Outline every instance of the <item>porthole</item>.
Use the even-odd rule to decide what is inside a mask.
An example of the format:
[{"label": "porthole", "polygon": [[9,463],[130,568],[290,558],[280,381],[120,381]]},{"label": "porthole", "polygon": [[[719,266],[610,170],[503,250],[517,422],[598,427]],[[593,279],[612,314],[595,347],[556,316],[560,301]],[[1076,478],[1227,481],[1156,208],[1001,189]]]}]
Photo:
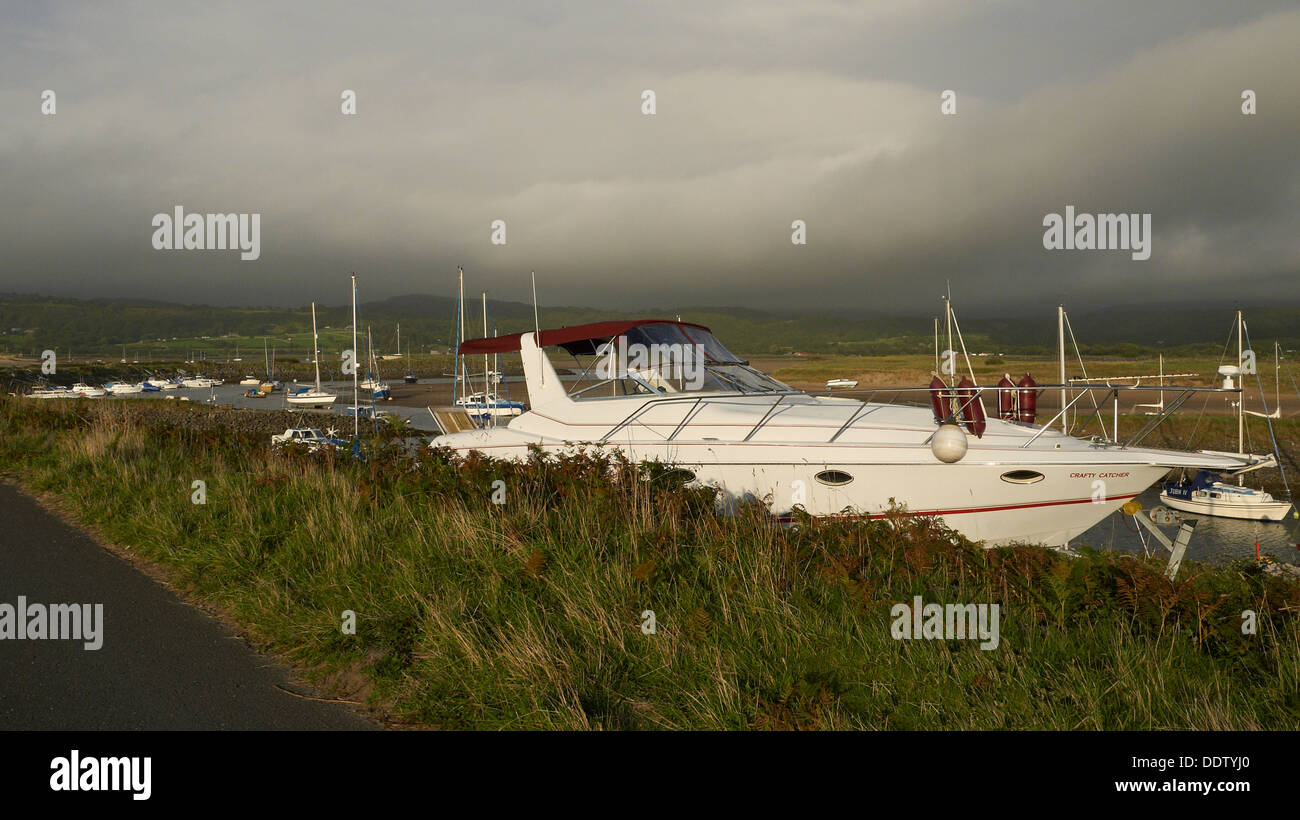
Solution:
[{"label": "porthole", "polygon": [[1044,479],[1044,475],[1035,471],[1029,470],[1014,470],[1001,475],[1002,480],[1010,483],[1025,484],[1030,484],[1035,483]]},{"label": "porthole", "polygon": [[683,468],[674,467],[666,470],[654,478],[657,482],[665,484],[683,484],[696,480],[696,475],[693,471]]},{"label": "porthole", "polygon": [[853,476],[843,471],[837,470],[826,470],[816,474],[814,477],[820,483],[830,486],[843,486],[853,481]]}]

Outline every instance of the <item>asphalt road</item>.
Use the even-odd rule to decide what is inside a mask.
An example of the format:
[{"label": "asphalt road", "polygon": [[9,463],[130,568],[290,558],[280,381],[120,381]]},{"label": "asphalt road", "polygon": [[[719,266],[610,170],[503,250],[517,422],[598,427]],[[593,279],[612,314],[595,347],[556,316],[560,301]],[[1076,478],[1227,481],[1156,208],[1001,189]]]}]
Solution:
[{"label": "asphalt road", "polygon": [[276,661],[249,648],[218,621],[185,603],[159,584],[8,485],[0,484],[0,603],[15,606],[20,595],[29,603],[103,603],[102,648],[88,652],[81,641],[0,639],[0,730],[33,729],[84,730],[162,729],[315,730],[378,729],[379,725],[348,706],[300,699],[276,689],[277,684],[311,695],[303,686],[291,684],[287,671]]}]

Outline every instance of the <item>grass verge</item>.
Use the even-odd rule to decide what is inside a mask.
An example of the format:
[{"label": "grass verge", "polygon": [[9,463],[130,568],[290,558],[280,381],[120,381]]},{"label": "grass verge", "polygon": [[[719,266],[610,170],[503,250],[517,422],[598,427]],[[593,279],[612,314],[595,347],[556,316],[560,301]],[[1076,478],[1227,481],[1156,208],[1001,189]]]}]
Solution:
[{"label": "grass verge", "polygon": [[[672,473],[611,458],[539,459],[528,465],[373,451],[367,460],[274,452],[264,432],[230,422],[232,410],[119,402],[38,402],[4,398],[0,402],[0,469],[34,492],[47,493],[103,539],[165,569],[173,585],[225,612],[254,643],[287,657],[308,678],[341,696],[362,697],[390,723],[435,728],[515,729],[778,728],[865,729],[1300,729],[1300,586],[1247,565],[1220,568],[1187,563],[1175,584],[1162,578],[1163,561],[1095,551],[1073,560],[1039,547],[984,550],[927,518],[775,528],[760,505],[718,518],[709,491],[680,486]],[[890,607],[919,595],[928,603],[997,603],[1001,608],[999,647],[984,652],[971,640],[893,640]],[[194,480],[206,481],[206,504],[191,503]],[[341,630],[345,609],[356,613],[356,635]],[[1255,635],[1241,631],[1246,609],[1257,614]],[[647,609],[655,613],[655,634],[641,631]],[[495,481],[504,482],[504,504],[492,504]]]}]

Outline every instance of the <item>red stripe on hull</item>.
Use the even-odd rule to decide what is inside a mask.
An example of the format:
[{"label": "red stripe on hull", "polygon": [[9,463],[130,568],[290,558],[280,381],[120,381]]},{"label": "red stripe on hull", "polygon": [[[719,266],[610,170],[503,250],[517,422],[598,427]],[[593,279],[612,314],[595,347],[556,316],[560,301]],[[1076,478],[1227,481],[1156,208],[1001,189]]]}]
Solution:
[{"label": "red stripe on hull", "polygon": [[[1087,503],[1093,503],[1092,498],[1082,499],[991,507],[913,512],[909,511],[902,513],[908,516],[943,516],[976,513],[981,513]],[[813,516],[819,520],[847,520],[878,519],[885,518],[889,514]],[[1136,497],[1139,493],[1127,494],[1127,495],[1108,497],[1108,500],[1124,500]],[[776,518],[783,523],[794,519],[792,515],[781,515]]]}]

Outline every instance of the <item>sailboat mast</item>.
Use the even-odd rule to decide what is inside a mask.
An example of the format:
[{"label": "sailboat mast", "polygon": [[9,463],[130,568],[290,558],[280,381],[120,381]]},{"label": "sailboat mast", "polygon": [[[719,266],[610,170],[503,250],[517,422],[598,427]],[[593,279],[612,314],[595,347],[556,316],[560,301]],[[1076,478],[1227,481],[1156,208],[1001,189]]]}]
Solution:
[{"label": "sailboat mast", "polygon": [[[538,314],[538,306],[536,293],[535,270],[530,272],[532,287],[535,326],[534,341],[538,349],[539,357],[539,364],[545,356],[540,340],[540,328]],[[539,367],[539,371],[541,375],[541,385],[545,387],[545,369]]]},{"label": "sailboat mast", "polygon": [[[1237,316],[1238,377],[1238,387],[1240,391],[1237,404],[1238,408],[1238,454],[1244,454],[1244,375],[1242,371],[1243,360],[1242,333],[1242,312],[1238,309]],[[1243,480],[1239,475],[1239,481]]]},{"label": "sailboat mast", "polygon": [[[947,348],[945,352],[946,355],[953,355],[952,334],[952,318],[950,288],[945,298],[946,337],[947,339]],[[955,384],[955,373],[956,369],[954,356],[954,371],[952,375]]]},{"label": "sailboat mast", "polygon": [[[458,299],[459,325],[458,337],[461,344],[465,341],[464,333],[465,327],[464,292],[463,283],[463,268],[458,268],[459,274],[459,295]],[[466,397],[468,390],[468,380],[467,367],[463,357],[459,356],[459,343],[457,353],[459,371],[461,375],[461,386],[462,398]]]},{"label": "sailboat mast", "polygon": [[321,392],[321,387],[318,356],[318,338],[315,305],[312,301],[313,337],[313,360],[315,368],[315,388],[317,393]]},{"label": "sailboat mast", "polygon": [[1163,395],[1163,354],[1159,354],[1159,385],[1161,389],[1159,393],[1159,411],[1163,412],[1164,408]]},{"label": "sailboat mast", "polygon": [[1280,371],[1279,342],[1275,341],[1275,401],[1274,410],[1280,419],[1281,414],[1280,405]]},{"label": "sailboat mast", "polygon": [[[455,339],[453,353],[453,392],[452,399],[454,404],[459,392],[459,360],[460,333],[459,318],[453,322],[454,326]],[[460,298],[458,294],[457,311],[457,317],[459,317],[460,311]]]},{"label": "sailboat mast", "polygon": [[939,358],[939,344],[938,321],[937,317],[934,317],[934,341],[935,363],[935,372],[938,373],[940,367]]},{"label": "sailboat mast", "polygon": [[357,345],[357,293],[355,272],[351,276],[352,282],[352,345],[353,367],[353,386],[354,390],[353,401],[354,427],[354,439],[359,439],[359,397],[358,374],[356,365]]},{"label": "sailboat mast", "polygon": [[[485,398],[490,389],[489,355],[485,353],[483,358],[484,370],[484,387]],[[482,292],[483,337],[486,338],[488,333],[488,328],[486,302],[486,292]]]},{"label": "sailboat mast", "polygon": [[1064,318],[1065,314],[1063,305],[1058,305],[1058,347],[1059,367],[1058,371],[1059,381],[1062,386],[1060,390],[1061,408],[1062,406],[1061,416],[1062,432],[1068,435],[1068,425],[1066,408],[1068,404],[1066,387],[1065,344]]}]

